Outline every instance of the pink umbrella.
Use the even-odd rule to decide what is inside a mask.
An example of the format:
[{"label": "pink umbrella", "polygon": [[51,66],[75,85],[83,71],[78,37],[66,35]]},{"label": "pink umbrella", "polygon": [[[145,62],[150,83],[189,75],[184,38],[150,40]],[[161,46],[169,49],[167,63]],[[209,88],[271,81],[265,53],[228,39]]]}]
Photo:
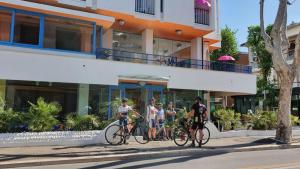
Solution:
[{"label": "pink umbrella", "polygon": [[209,0],[196,0],[197,4],[204,5],[208,7],[211,7],[211,2],[210,4]]},{"label": "pink umbrella", "polygon": [[235,58],[231,56],[227,55],[225,55],[220,57],[219,56],[218,61],[235,61]]}]

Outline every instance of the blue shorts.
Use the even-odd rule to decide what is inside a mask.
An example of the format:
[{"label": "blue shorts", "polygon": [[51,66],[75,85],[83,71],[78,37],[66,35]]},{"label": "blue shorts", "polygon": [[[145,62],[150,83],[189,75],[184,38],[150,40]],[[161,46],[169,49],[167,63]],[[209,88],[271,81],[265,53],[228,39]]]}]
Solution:
[{"label": "blue shorts", "polygon": [[125,118],[120,118],[119,121],[119,125],[123,126],[127,126],[128,124],[128,118],[127,117]]},{"label": "blue shorts", "polygon": [[158,120],[159,126],[160,128],[164,127],[165,121],[163,120]]},{"label": "blue shorts", "polygon": [[150,119],[149,124],[149,128],[156,128],[156,120],[154,119]]}]

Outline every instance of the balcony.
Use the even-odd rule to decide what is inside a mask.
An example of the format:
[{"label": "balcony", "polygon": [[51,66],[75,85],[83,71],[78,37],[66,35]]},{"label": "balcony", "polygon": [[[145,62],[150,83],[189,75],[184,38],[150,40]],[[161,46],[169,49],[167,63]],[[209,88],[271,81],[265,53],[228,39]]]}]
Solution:
[{"label": "balcony", "polygon": [[209,11],[208,9],[196,8],[195,9],[195,23],[205,25],[209,25],[210,22],[209,17]]},{"label": "balcony", "polygon": [[155,0],[135,0],[135,11],[141,13],[153,15],[155,15]]},{"label": "balcony", "polygon": [[251,66],[247,66],[229,63],[209,61],[202,60],[188,59],[184,59],[173,56],[165,56],[149,54],[141,53],[137,53],[112,49],[98,48],[97,51],[97,59],[113,60],[114,61],[127,62],[143,64],[151,64],[155,65],[166,66],[186,68],[190,68],[208,70],[218,71],[231,72],[250,74],[252,73],[252,68]]}]

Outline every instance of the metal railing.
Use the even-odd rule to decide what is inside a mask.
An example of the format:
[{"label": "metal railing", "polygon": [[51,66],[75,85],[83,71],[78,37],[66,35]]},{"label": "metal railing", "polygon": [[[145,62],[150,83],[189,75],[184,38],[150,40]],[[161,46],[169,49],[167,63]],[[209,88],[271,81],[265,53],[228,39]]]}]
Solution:
[{"label": "metal railing", "polygon": [[252,72],[252,67],[243,65],[229,63],[221,62],[210,61],[190,59],[184,59],[173,56],[166,56],[149,54],[141,53],[137,53],[131,52],[112,49],[100,48],[98,48],[96,53],[97,59],[101,59],[117,61],[136,63],[147,64],[152,64],[156,65],[169,66],[187,68],[192,68],[210,70],[218,71],[233,72],[251,74]]},{"label": "metal railing", "polygon": [[153,15],[155,15],[155,0],[135,0],[135,11],[137,12]]},{"label": "metal railing", "polygon": [[209,11],[208,9],[196,8],[195,9],[195,23],[206,25],[209,25],[210,22],[209,17]]}]

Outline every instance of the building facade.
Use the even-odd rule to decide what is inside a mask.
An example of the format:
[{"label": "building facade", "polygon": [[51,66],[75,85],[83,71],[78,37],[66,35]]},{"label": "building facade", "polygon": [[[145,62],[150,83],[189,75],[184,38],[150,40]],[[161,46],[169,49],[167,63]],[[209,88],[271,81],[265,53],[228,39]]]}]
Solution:
[{"label": "building facade", "polygon": [[61,117],[70,112],[77,112],[81,114],[107,112],[108,117],[112,117],[111,103],[114,99],[125,97],[134,101],[136,109],[143,114],[150,98],[155,98],[160,102],[166,103],[172,100],[178,108],[191,106],[194,96],[202,95],[208,108],[213,108],[214,98],[223,98],[227,96],[251,94],[256,94],[256,76],[251,74],[251,66],[213,62],[209,61],[209,52],[220,47],[219,0],[209,0],[205,1],[191,0],[65,0],[0,0],[0,96],[5,99],[8,106],[20,111],[26,111],[29,106],[28,101],[33,102],[39,97],[43,97],[48,101],[58,101],[62,106]]}]

